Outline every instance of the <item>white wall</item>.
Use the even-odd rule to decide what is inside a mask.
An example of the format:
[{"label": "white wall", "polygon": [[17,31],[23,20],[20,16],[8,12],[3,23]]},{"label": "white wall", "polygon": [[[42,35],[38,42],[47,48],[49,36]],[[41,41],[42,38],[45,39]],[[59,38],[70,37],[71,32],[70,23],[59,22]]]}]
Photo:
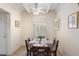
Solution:
[{"label": "white wall", "polygon": [[32,31],[33,29],[32,22],[33,24],[32,19],[32,15],[26,12],[25,11],[22,15],[22,29],[21,33],[23,34],[21,34],[23,41],[21,41],[25,44],[24,40],[28,39],[27,38],[32,36]]},{"label": "white wall", "polygon": [[66,4],[61,4],[57,11],[58,13],[57,19],[58,18],[60,18],[61,22],[60,20],[60,29],[57,33],[57,38],[60,42],[59,49],[62,55],[79,55],[79,44],[78,46],[79,40],[79,28],[77,29],[68,29],[68,16],[73,13],[77,11],[79,11],[79,8],[77,4],[71,4],[73,3],[70,4],[66,3],[68,4],[64,3]]},{"label": "white wall", "polygon": [[10,13],[10,21],[9,19],[10,23],[10,25],[8,22],[10,29],[10,38],[8,39],[10,39],[8,44],[10,45],[9,48],[8,54],[9,53],[10,54],[14,53],[15,50],[20,47],[22,43],[21,42],[21,37],[20,32],[21,34],[20,30],[21,32],[21,27],[15,27],[15,20],[17,20],[21,21],[21,17],[19,12],[11,7],[10,5],[6,4],[0,4],[0,8],[1,8]]},{"label": "white wall", "polygon": [[28,37],[32,37],[33,35],[33,23],[38,23],[45,22],[47,25],[48,34],[47,34],[49,39],[53,39],[54,35],[55,36],[54,28],[54,24],[55,14],[57,13],[50,11],[52,12],[50,12],[47,14],[38,15],[34,15],[29,13],[24,12],[22,16],[22,37],[24,40],[28,38]]}]

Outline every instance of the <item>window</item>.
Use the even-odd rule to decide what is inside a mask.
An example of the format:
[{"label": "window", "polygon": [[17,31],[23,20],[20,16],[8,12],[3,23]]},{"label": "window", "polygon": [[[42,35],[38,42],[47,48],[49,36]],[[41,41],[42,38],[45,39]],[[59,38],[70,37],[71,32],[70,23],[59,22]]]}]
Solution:
[{"label": "window", "polygon": [[36,23],[34,24],[33,25],[33,31],[34,37],[36,37],[41,35],[42,36],[46,36],[47,31],[46,33],[47,29],[46,31],[46,24],[44,23]]}]

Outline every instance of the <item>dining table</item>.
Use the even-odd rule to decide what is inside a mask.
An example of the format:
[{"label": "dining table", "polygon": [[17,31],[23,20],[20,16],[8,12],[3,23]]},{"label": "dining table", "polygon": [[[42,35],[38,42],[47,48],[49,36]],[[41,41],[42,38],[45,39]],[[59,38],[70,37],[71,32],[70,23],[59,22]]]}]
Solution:
[{"label": "dining table", "polygon": [[[48,56],[50,56],[50,47],[52,46],[52,42],[51,44],[48,40],[42,40],[40,44],[39,41],[40,40],[33,40],[29,42],[29,46],[31,50],[31,53],[32,51],[34,56],[35,54],[34,54],[36,51],[39,52],[35,55],[43,54],[45,55],[46,54],[42,53],[44,52],[48,53],[46,55]],[[45,51],[40,51],[43,50]]]}]

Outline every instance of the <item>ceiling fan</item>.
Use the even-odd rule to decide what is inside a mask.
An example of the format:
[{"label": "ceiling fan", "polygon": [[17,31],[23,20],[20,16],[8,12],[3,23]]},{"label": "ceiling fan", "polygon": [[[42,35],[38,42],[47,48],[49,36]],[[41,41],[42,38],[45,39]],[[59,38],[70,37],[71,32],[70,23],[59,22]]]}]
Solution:
[{"label": "ceiling fan", "polygon": [[50,5],[52,4],[48,3],[44,4],[46,3],[28,3],[26,4],[27,3],[23,4],[23,5],[28,12],[33,14],[36,15],[47,13],[48,13],[49,9],[50,9]]},{"label": "ceiling fan", "polygon": [[40,8],[38,3],[35,3],[34,5],[34,9],[32,6],[31,10],[33,14],[37,15],[41,13],[46,13],[46,9],[45,11],[41,6]]}]

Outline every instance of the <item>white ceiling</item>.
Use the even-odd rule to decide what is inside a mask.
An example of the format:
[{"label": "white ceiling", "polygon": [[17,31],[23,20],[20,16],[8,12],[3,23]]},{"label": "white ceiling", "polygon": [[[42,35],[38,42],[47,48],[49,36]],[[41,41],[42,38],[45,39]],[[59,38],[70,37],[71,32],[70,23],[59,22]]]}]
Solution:
[{"label": "white ceiling", "polygon": [[[29,8],[34,7],[34,3],[9,3],[9,5],[13,7],[15,9],[21,13],[25,11],[30,12]],[[44,10],[48,9],[46,10],[48,11],[49,10],[53,10],[57,8],[59,5],[58,3],[41,3],[40,2],[39,7],[43,7]],[[26,5],[26,6],[25,7],[25,5]]]},{"label": "white ceiling", "polygon": [[22,4],[23,3],[10,3],[8,4],[19,12],[21,13],[25,11],[26,11],[26,10]]},{"label": "white ceiling", "polygon": [[7,12],[3,9],[0,8],[0,13],[9,13]]},{"label": "white ceiling", "polygon": [[[43,11],[48,12],[49,9],[51,4],[49,3],[38,3],[37,6],[37,8],[41,8]],[[25,3],[27,4],[23,4],[23,5],[26,9],[28,12],[31,12],[32,8],[34,9],[35,8],[35,4],[33,3]],[[29,10],[27,10],[27,9],[28,9]]]}]

